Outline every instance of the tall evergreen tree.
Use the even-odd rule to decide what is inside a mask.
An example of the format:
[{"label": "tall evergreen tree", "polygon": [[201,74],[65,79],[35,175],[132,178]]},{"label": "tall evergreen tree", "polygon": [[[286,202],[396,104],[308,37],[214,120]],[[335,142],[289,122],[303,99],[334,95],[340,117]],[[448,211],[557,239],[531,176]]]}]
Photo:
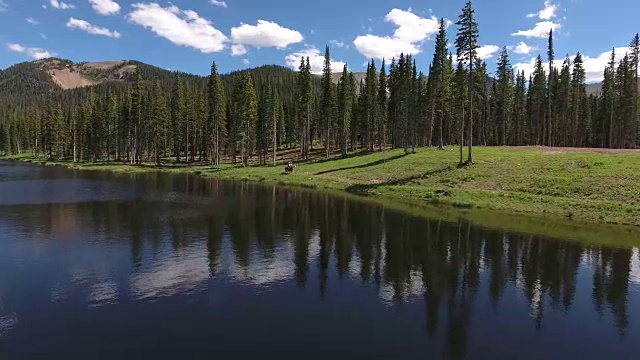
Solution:
[{"label": "tall evergreen tree", "polygon": [[524,71],[517,74],[515,83],[513,107],[513,119],[514,145],[521,145],[526,144],[528,138],[524,133],[528,126],[527,121],[527,102],[526,79]]},{"label": "tall evergreen tree", "polygon": [[388,94],[387,81],[385,60],[383,59],[381,64],[378,81],[377,99],[376,112],[378,139],[380,150],[385,150],[387,139],[387,133],[386,133],[388,118],[388,108],[387,110]]},{"label": "tall evergreen tree", "polygon": [[587,107],[586,86],[585,88],[586,74],[583,65],[582,57],[580,53],[577,53],[573,62],[572,85],[572,92],[573,96],[571,101],[572,107],[572,134],[573,134],[571,146],[585,146],[589,132],[589,128],[590,124],[586,115]]},{"label": "tall evergreen tree", "polygon": [[555,145],[566,146],[570,143],[569,139],[569,135],[571,132],[570,120],[571,118],[569,113],[571,106],[572,91],[571,74],[571,58],[567,55],[563,63],[561,70],[557,79],[556,98],[555,102],[556,106],[554,110],[556,113],[556,126],[557,132],[555,140]]},{"label": "tall evergreen tree", "polygon": [[171,128],[173,136],[173,148],[176,162],[180,162],[181,147],[183,143],[183,132],[182,132],[185,116],[186,116],[184,86],[181,78],[178,77],[174,80],[171,101]]},{"label": "tall evergreen tree", "polygon": [[[448,93],[447,78],[447,47],[446,26],[444,18],[440,18],[439,31],[435,43],[435,50],[429,73],[429,86],[432,96],[430,113],[431,119],[431,127],[433,127],[435,114],[437,114],[438,120],[438,148],[443,150],[443,135],[444,119],[446,111],[445,104]],[[429,144],[431,143],[431,139],[429,139]]]},{"label": "tall evergreen tree", "polygon": [[535,141],[535,145],[542,145],[544,141],[545,118],[547,97],[546,93],[547,79],[542,60],[542,58],[539,54],[536,59],[532,76],[533,76],[529,87],[530,99],[530,105],[529,109],[530,113],[530,141]]},{"label": "tall evergreen tree", "polygon": [[208,121],[212,139],[211,153],[210,158],[213,165],[220,165],[221,155],[226,142],[227,132],[226,110],[227,102],[222,81],[218,73],[215,61],[211,64],[211,71],[208,80]]},{"label": "tall evergreen tree", "polygon": [[496,123],[497,127],[497,144],[502,145],[507,145],[507,142],[510,137],[511,125],[513,88],[513,70],[510,64],[507,48],[504,47],[500,56],[497,67],[497,72],[495,100],[496,107],[495,112],[497,119]]},{"label": "tall evergreen tree", "polygon": [[169,120],[169,111],[165,97],[159,83],[156,83],[153,89],[151,122],[153,150],[154,158],[156,165],[160,165],[161,161],[161,157],[164,145],[164,138]]},{"label": "tall evergreen tree", "polygon": [[347,150],[349,134],[349,128],[351,123],[352,111],[352,103],[354,90],[350,80],[350,75],[348,71],[347,64],[345,64],[338,84],[338,113],[339,121],[337,132],[338,130],[338,140],[342,156],[347,155]]},{"label": "tall evergreen tree", "polygon": [[332,128],[334,127],[336,100],[334,86],[332,80],[331,59],[328,45],[325,49],[322,80],[321,111],[321,116],[323,123],[323,128],[325,147],[325,154],[326,158],[329,158],[331,150],[331,138]]},{"label": "tall evergreen tree", "polygon": [[616,113],[615,112],[615,108],[617,101],[616,70],[615,47],[611,53],[610,59],[604,71],[604,77],[602,89],[602,103],[601,107],[602,115],[602,123],[607,125],[607,145],[610,149],[614,147],[614,133],[615,125],[614,125]]},{"label": "tall evergreen tree", "polygon": [[553,101],[553,91],[552,87],[553,81],[554,69],[553,62],[555,57],[553,43],[553,29],[550,29],[548,39],[548,48],[547,52],[548,60],[549,73],[547,85],[547,111],[546,132],[543,140],[543,144],[545,143],[550,146],[553,146],[553,136],[555,127],[553,119],[552,103]]},{"label": "tall evergreen tree", "polygon": [[[460,15],[456,24],[458,27],[458,31],[455,43],[457,50],[457,55],[458,61],[467,62],[469,70],[469,84],[473,84],[473,68],[475,60],[477,56],[478,38],[479,36],[478,25],[475,19],[475,10],[473,9],[471,0],[468,0]],[[473,115],[473,86],[468,86],[469,113],[468,130],[468,155],[467,162],[472,163]]]},{"label": "tall evergreen tree", "polygon": [[[130,148],[131,153],[130,160],[132,164],[141,162],[142,156],[142,132],[144,109],[144,84],[140,81],[136,81],[131,92],[131,108],[130,119],[131,123]],[[90,120],[91,114],[87,114],[87,116],[85,124],[90,124]]]},{"label": "tall evergreen tree", "polygon": [[298,69],[297,107],[298,115],[298,124],[300,135],[300,140],[301,154],[303,158],[308,159],[309,157],[309,151],[311,144],[311,127],[312,105],[313,98],[312,97],[311,70],[309,58],[302,57],[300,65]]},{"label": "tall evergreen tree", "polygon": [[635,133],[636,147],[640,146],[640,98],[640,92],[638,79],[640,67],[640,34],[636,33],[630,44],[630,54],[631,70],[633,74],[633,84],[634,82],[632,97],[633,95],[633,113],[632,117],[633,121],[636,125]]}]

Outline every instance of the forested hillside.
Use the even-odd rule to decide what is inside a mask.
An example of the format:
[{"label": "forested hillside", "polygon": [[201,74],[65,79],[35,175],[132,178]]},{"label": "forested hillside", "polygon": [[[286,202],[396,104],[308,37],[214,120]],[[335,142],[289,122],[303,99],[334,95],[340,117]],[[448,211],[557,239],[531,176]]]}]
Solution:
[{"label": "forested hillside", "polygon": [[[601,91],[588,93],[581,53],[566,59],[560,68],[544,66],[554,61],[553,35],[550,31],[547,58],[538,57],[534,71],[529,77],[512,69],[506,47],[502,51],[494,78],[489,78],[486,64],[476,56],[478,27],[469,1],[458,18],[456,38],[449,38],[442,20],[427,75],[416,71],[416,59],[403,53],[389,63],[370,62],[367,71],[359,80],[346,69],[330,69],[329,48],[325,53],[325,68],[322,76],[312,76],[308,58],[301,60],[298,72],[274,64],[220,76],[213,62],[209,78],[172,72],[134,61],[74,64],[67,60],[55,59],[56,69],[44,68],[43,61],[18,64],[0,72],[0,151],[10,154],[30,151],[46,158],[84,160],[118,160],[136,163],[144,161],[185,161],[206,160],[215,163],[224,160],[247,162],[256,157],[263,163],[274,161],[276,152],[293,148],[301,159],[309,159],[311,147],[321,145],[327,157],[337,153],[344,155],[357,149],[404,148],[408,154],[418,147],[460,145],[460,163],[472,162],[472,145],[534,145],[588,147],[634,148],[640,144],[638,73],[640,42],[637,34],[631,41],[631,52],[617,62],[614,55],[605,70]],[[52,72],[76,71],[93,84],[65,89]],[[456,42],[456,57],[447,51],[447,42]],[[462,145],[468,146],[467,159],[463,158]]]}]

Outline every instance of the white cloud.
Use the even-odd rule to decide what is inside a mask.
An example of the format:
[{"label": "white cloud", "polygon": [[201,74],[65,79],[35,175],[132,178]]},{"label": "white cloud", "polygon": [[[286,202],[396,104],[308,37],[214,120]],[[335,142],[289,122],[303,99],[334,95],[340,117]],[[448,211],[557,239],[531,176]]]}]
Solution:
[{"label": "white cloud", "polygon": [[9,6],[8,5],[4,0],[0,0],[0,12],[4,12],[7,11]]},{"label": "white cloud", "polygon": [[332,45],[336,47],[341,48],[344,46],[344,42],[335,40],[331,40],[330,43]]},{"label": "white cloud", "polygon": [[189,10],[182,10],[174,5],[164,8],[155,3],[144,4],[142,3],[132,4],[134,10],[126,16],[130,22],[131,22],[149,29],[156,34],[164,38],[177,45],[195,48],[203,53],[212,53],[221,51],[225,49],[228,38],[219,30],[213,27],[210,21],[199,16],[195,11]]},{"label": "white cloud", "polygon": [[50,52],[40,48],[33,48],[25,47],[19,44],[12,43],[7,44],[8,49],[12,51],[17,52],[23,53],[37,60],[56,56],[57,54],[53,52]]},{"label": "white cloud", "polygon": [[112,0],[88,0],[92,4],[92,8],[99,14],[104,15],[113,15],[118,14],[121,8],[120,5],[116,2]]},{"label": "white cloud", "polygon": [[231,28],[231,38],[233,42],[237,44],[250,45],[258,47],[274,47],[280,49],[286,48],[288,45],[301,42],[304,39],[301,33],[295,30],[289,29],[281,26],[277,23],[263,20],[258,20],[257,25],[241,24],[240,26]]},{"label": "white cloud", "polygon": [[358,36],[353,42],[357,50],[363,55],[369,58],[383,59],[389,59],[402,53],[413,55],[420,53],[420,43],[438,32],[439,22],[435,15],[430,18],[423,18],[413,13],[410,9],[406,11],[394,8],[385,16],[384,21],[389,22],[397,26],[392,36],[379,36],[370,34]]},{"label": "white cloud", "polygon": [[40,33],[40,35],[43,39],[47,40],[48,38],[46,34],[42,33]]},{"label": "white cloud", "polygon": [[560,24],[549,21],[544,21],[542,22],[537,22],[533,29],[524,30],[520,30],[510,35],[515,36],[522,36],[530,38],[544,38],[548,37],[550,29],[555,31],[558,28],[560,28]]},{"label": "white cloud", "polygon": [[249,65],[250,63],[249,59],[245,59],[247,58],[243,59],[242,61],[244,65]]},{"label": "white cloud", "polygon": [[515,46],[514,51],[517,54],[525,55],[529,54],[535,50],[536,50],[536,48],[532,46],[530,46],[524,42],[520,42],[519,44]]},{"label": "white cloud", "polygon": [[68,9],[74,9],[75,7],[75,5],[69,3],[65,3],[62,1],[54,0],[50,0],[50,4],[53,8],[65,10]]},{"label": "white cloud", "polygon": [[72,29],[75,28],[82,30],[90,34],[107,36],[113,38],[120,38],[121,36],[120,32],[110,30],[106,28],[97,26],[90,23],[84,20],[76,19],[71,17],[66,24],[67,27]]},{"label": "white cloud", "polygon": [[557,5],[551,3],[550,1],[546,0],[544,3],[544,8],[538,12],[536,13],[528,14],[527,17],[530,18],[537,17],[542,20],[549,20],[554,17],[556,16],[557,9]]},{"label": "white cloud", "polygon": [[234,56],[239,56],[243,55],[247,53],[247,50],[245,46],[241,44],[235,44],[231,46],[231,55]]},{"label": "white cloud", "polygon": [[500,49],[500,47],[496,45],[486,45],[478,47],[477,51],[477,55],[479,59],[484,60],[492,58]]},{"label": "white cloud", "polygon": [[[311,68],[311,72],[314,74],[321,74],[323,69],[324,63],[324,53],[321,54],[320,50],[316,48],[309,48],[287,55],[285,58],[286,64],[295,70],[297,70],[300,64],[301,58],[304,57],[304,58],[309,57],[309,60]],[[336,61],[332,59],[331,64],[332,72],[336,73],[341,72],[345,64],[345,63],[340,61]]]},{"label": "white cloud", "polygon": [[[476,51],[477,57],[481,60],[486,60],[491,58],[501,49],[499,46],[495,45],[482,45],[484,46],[479,46]],[[453,53],[452,56],[454,63],[458,62],[456,53]]]},{"label": "white cloud", "polygon": [[[583,66],[585,70],[587,83],[602,82],[604,70],[610,59],[611,55],[611,51],[606,51],[595,57],[592,57],[582,54],[583,62]],[[524,71],[527,77],[532,73],[535,65],[536,58],[532,58],[529,62],[523,63],[517,63],[512,66],[518,71]],[[616,61],[620,61],[626,53],[630,52],[629,47],[620,47],[615,48],[616,56]],[[563,65],[564,59],[559,59],[554,61],[554,67],[559,68]],[[545,71],[548,75],[549,71],[548,63],[543,60]],[[571,56],[570,58],[573,63],[575,56]]]},{"label": "white cloud", "polygon": [[25,18],[25,20],[29,23],[34,25],[38,25],[39,23],[36,19],[29,17]]},{"label": "white cloud", "polygon": [[210,1],[210,3],[216,6],[227,8],[228,7],[225,1],[211,0]]}]

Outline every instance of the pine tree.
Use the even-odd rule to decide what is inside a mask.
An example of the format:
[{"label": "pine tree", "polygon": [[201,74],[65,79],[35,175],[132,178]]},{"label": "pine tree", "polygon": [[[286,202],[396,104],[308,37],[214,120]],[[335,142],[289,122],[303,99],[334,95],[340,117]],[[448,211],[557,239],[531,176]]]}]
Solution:
[{"label": "pine tree", "polygon": [[510,64],[507,48],[504,47],[500,56],[497,67],[497,71],[495,101],[496,107],[495,111],[497,119],[496,123],[497,127],[497,144],[504,146],[510,137],[511,125],[511,115],[513,91],[513,70]]},{"label": "pine tree", "polygon": [[602,104],[601,108],[602,114],[602,123],[608,125],[606,133],[607,135],[607,145],[610,149],[614,147],[614,120],[616,115],[615,112],[615,108],[617,100],[617,95],[615,59],[615,48],[612,50],[610,59],[607,66],[604,71],[604,77],[602,89]]},{"label": "pine tree", "polygon": [[117,143],[118,134],[117,129],[118,124],[119,120],[118,111],[118,105],[117,98],[114,94],[110,93],[105,101],[103,105],[103,120],[107,127],[106,134],[106,140],[107,160],[110,160],[111,154],[115,151],[114,147]]},{"label": "pine tree", "polygon": [[351,152],[355,150],[355,146],[357,135],[358,128],[357,125],[359,110],[359,97],[357,93],[356,89],[362,89],[362,81],[358,84],[353,73],[351,71],[349,74],[349,83],[352,91],[351,108],[351,116],[349,128],[349,133],[350,139],[349,144]]},{"label": "pine tree", "polygon": [[364,144],[368,149],[373,150],[375,142],[375,133],[378,128],[378,122],[380,119],[378,105],[378,77],[375,63],[373,59],[372,59],[367,69],[367,74],[365,78],[364,88],[360,95],[364,97],[365,111],[364,121],[362,130],[365,135],[363,140]]},{"label": "pine tree", "polygon": [[473,92],[475,97],[475,102],[476,106],[474,109],[477,115],[475,137],[474,142],[479,143],[483,145],[487,145],[486,140],[486,125],[488,114],[490,109],[489,106],[491,101],[488,86],[487,87],[488,72],[486,63],[480,59],[476,60],[474,79],[474,84],[475,88]]},{"label": "pine tree", "polygon": [[415,119],[417,118],[419,130],[416,131],[414,144],[418,146],[431,146],[431,140],[433,137],[433,123],[431,117],[431,108],[430,104],[427,79],[421,71],[417,77],[414,97]]},{"label": "pine tree", "polygon": [[212,163],[217,166],[220,164],[221,156],[226,142],[227,132],[227,125],[226,112],[227,102],[224,90],[223,84],[218,73],[215,61],[211,64],[211,70],[208,82],[208,120],[212,138],[212,146],[210,158]]},{"label": "pine tree", "polygon": [[332,81],[331,59],[328,45],[325,50],[322,80],[322,93],[320,102],[321,110],[321,116],[323,123],[323,128],[325,147],[325,154],[326,158],[329,158],[331,150],[331,137],[332,129],[334,126],[336,101],[335,96],[335,92]]},{"label": "pine tree", "polygon": [[617,81],[616,81],[618,92],[617,112],[620,123],[618,135],[619,139],[618,141],[621,148],[627,148],[635,146],[635,142],[634,136],[637,131],[637,123],[633,120],[634,110],[634,90],[635,82],[633,78],[635,73],[630,60],[629,54],[625,54],[619,63],[617,73]]},{"label": "pine tree", "polygon": [[232,142],[234,159],[240,151],[240,158],[243,165],[246,166],[255,148],[255,134],[258,114],[256,94],[251,76],[247,73],[243,73],[236,81],[232,98],[232,118],[234,119],[232,129]]},{"label": "pine tree", "polygon": [[166,131],[169,121],[169,111],[166,100],[164,96],[163,91],[159,83],[156,83],[153,89],[151,125],[152,135],[151,139],[153,146],[154,158],[156,165],[160,165]]},{"label": "pine tree", "polygon": [[53,147],[55,127],[55,102],[50,97],[46,104],[46,107],[42,113],[41,118],[41,129],[40,142],[42,149],[42,151],[46,159],[50,159],[53,158]]},{"label": "pine tree", "polygon": [[350,75],[348,71],[347,64],[345,64],[338,84],[338,114],[339,118],[338,139],[340,143],[340,147],[342,156],[346,156],[348,148],[349,128],[351,123],[352,113],[352,103],[354,90],[351,83]]},{"label": "pine tree", "polygon": [[638,79],[640,67],[640,34],[636,33],[630,44],[630,53],[631,71],[633,74],[633,80],[634,86],[632,91],[633,101],[633,113],[632,117],[633,121],[636,125],[635,134],[635,145],[636,147],[640,146],[640,92]]},{"label": "pine tree", "polygon": [[[478,38],[479,34],[478,25],[474,17],[475,11],[472,6],[471,0],[468,0],[460,15],[456,24],[459,27],[455,43],[457,50],[457,55],[458,61],[467,62],[469,69],[469,84],[473,84],[473,68],[475,60],[477,56]],[[468,86],[469,111],[468,132],[468,154],[467,163],[472,163],[473,115],[473,86]]]},{"label": "pine tree", "polygon": [[281,114],[282,110],[282,106],[275,90],[273,87],[271,87],[269,97],[271,101],[270,105],[271,111],[271,123],[270,140],[272,148],[272,163],[274,167],[276,165],[276,161],[278,141],[278,123],[281,123],[282,116]]},{"label": "pine tree", "polygon": [[573,94],[571,102],[572,106],[572,118],[573,122],[572,127],[572,132],[573,136],[572,141],[572,146],[584,146],[587,140],[587,130],[590,124],[586,122],[588,118],[585,116],[586,108],[586,88],[585,84],[586,78],[586,73],[583,66],[582,57],[580,53],[577,53],[573,61],[572,84],[572,94]]},{"label": "pine tree", "polygon": [[300,135],[300,140],[301,156],[307,160],[309,157],[309,151],[311,143],[311,116],[312,94],[311,73],[311,69],[308,56],[306,59],[302,57],[298,73],[297,102],[298,120],[298,124]]},{"label": "pine tree", "polygon": [[[429,73],[429,87],[432,94],[431,109],[430,113],[431,119],[431,127],[433,128],[435,114],[438,114],[439,131],[438,148],[443,150],[443,132],[445,112],[445,104],[448,93],[447,78],[447,47],[446,26],[444,18],[440,18],[439,31],[435,43],[435,50]],[[429,139],[429,144],[431,143],[431,139]]]},{"label": "pine tree", "polygon": [[142,133],[142,123],[144,111],[143,106],[143,100],[144,86],[141,81],[135,81],[131,95],[131,122],[132,130],[130,140],[130,147],[131,151],[130,160],[132,164],[141,162],[141,157],[142,141],[141,137]]},{"label": "pine tree", "polygon": [[568,146],[571,131],[570,120],[571,118],[569,112],[571,105],[572,92],[571,77],[571,60],[568,55],[567,55],[563,63],[559,76],[557,77],[556,106],[555,110],[556,114],[556,127],[558,131],[555,143],[557,145],[564,146]]},{"label": "pine tree", "polygon": [[527,143],[527,139],[524,134],[525,129],[528,127],[527,120],[527,102],[526,79],[524,71],[521,71],[516,77],[516,82],[514,91],[513,114],[514,138],[514,145],[522,145]]},{"label": "pine tree", "polygon": [[[550,29],[548,39],[548,52],[547,50],[549,73],[547,85],[547,106],[548,114],[547,112],[546,132],[545,136],[547,145],[554,146],[552,136],[553,135],[555,126],[553,120],[553,113],[552,108],[553,96],[552,89],[554,70],[553,62],[554,60],[553,35],[553,29]],[[543,138],[543,145],[545,141]]]},{"label": "pine tree", "polygon": [[544,126],[546,110],[546,103],[547,99],[546,90],[547,79],[543,65],[542,58],[539,54],[534,65],[533,78],[529,87],[530,95],[530,135],[531,133],[530,142],[534,140],[536,145],[542,145],[544,140]]},{"label": "pine tree", "polygon": [[385,61],[383,58],[381,65],[378,82],[376,114],[378,129],[379,149],[384,150],[386,146],[387,136],[386,131],[388,119],[388,108],[387,104],[388,100],[388,93]]}]

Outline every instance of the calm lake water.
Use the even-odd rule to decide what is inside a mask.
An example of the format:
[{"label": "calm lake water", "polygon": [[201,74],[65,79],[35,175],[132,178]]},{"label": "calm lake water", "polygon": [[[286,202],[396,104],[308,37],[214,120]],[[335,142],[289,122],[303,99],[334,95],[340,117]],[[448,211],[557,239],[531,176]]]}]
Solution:
[{"label": "calm lake water", "polygon": [[619,249],[477,228],[465,222],[449,223],[415,217],[374,205],[310,191],[204,179],[196,176],[161,174],[112,174],[0,162],[0,359],[125,358],[235,359],[252,357],[338,359],[457,358],[476,359],[640,359],[640,256],[637,249]]}]

